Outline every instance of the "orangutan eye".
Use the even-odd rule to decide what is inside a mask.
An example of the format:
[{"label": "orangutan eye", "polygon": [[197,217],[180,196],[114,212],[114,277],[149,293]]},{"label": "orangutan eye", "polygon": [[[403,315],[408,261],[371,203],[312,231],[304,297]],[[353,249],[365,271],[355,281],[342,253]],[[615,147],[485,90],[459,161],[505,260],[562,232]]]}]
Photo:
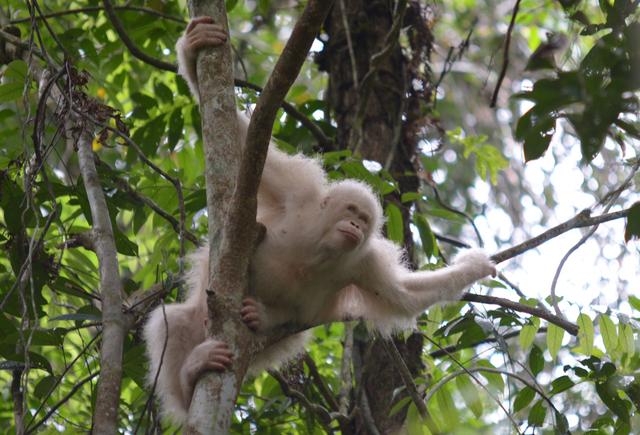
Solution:
[{"label": "orangutan eye", "polygon": [[355,205],[351,204],[350,203],[347,207],[347,209],[349,212],[356,213],[357,211],[357,207]]}]

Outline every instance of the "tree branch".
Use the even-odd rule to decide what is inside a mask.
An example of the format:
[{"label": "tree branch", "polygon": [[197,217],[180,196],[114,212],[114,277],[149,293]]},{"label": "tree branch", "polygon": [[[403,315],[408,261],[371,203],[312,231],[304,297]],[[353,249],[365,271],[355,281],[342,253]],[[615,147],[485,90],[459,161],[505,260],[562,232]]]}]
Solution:
[{"label": "tree branch", "polygon": [[496,106],[498,96],[501,85],[505,77],[509,62],[509,51],[511,40],[512,34],[517,16],[520,5],[521,0],[516,0],[511,19],[505,38],[504,51],[503,58],[503,62],[502,66],[491,101],[490,106],[492,108]]},{"label": "tree branch", "polygon": [[[177,73],[177,66],[153,57],[140,50],[127,34],[122,23],[115,13],[114,9],[109,0],[103,0],[104,9],[119,36],[132,55],[142,61],[160,69],[172,72]],[[310,131],[324,151],[334,148],[333,141],[326,136],[319,126],[299,111],[292,105],[286,101],[282,101],[281,106],[288,115],[297,120]],[[234,86],[250,89],[260,93],[263,93],[263,88],[257,85],[241,79],[234,79]]]},{"label": "tree branch", "polygon": [[[133,11],[140,12],[180,23],[186,23],[184,19],[160,12],[154,9],[136,6],[114,6],[113,9],[120,11]],[[97,7],[91,7],[77,8],[54,12],[34,17],[37,20],[60,17],[62,16],[82,13],[86,14],[103,11],[103,7],[95,6]],[[10,21],[11,24],[18,24],[31,21],[32,17],[25,17],[23,18],[17,18]]]},{"label": "tree branch", "polygon": [[122,190],[136,200],[144,204],[150,208],[171,225],[175,232],[179,235],[182,231],[185,238],[191,242],[196,246],[200,246],[200,242],[196,236],[185,228],[183,224],[169,213],[160,207],[157,203],[147,196],[141,194],[132,188],[126,180],[115,176],[113,179],[118,188]]},{"label": "tree branch", "polygon": [[[331,6],[331,1],[310,0],[306,5],[258,101],[248,129],[247,140],[241,161],[238,165],[237,133],[230,46],[228,42],[219,48],[203,50],[199,55],[197,66],[206,157],[207,200],[209,215],[210,261],[210,287],[212,291],[208,299],[210,331],[222,334],[222,338],[236,354],[233,370],[218,374],[208,374],[199,380],[194,393],[186,433],[227,433],[238,392],[249,362],[249,358],[254,347],[253,336],[243,324],[237,314],[241,298],[246,288],[248,268],[258,234],[256,223],[257,201],[256,196],[270,140],[272,127],[278,109],[298,74],[311,46]],[[192,0],[190,7],[191,16],[208,15],[228,29],[223,1],[210,2],[208,6],[204,0]],[[234,191],[232,178],[237,174]],[[228,214],[223,207],[229,203]],[[227,201],[233,189],[233,196]]]},{"label": "tree branch", "polygon": [[118,17],[110,0],[103,0],[103,4],[104,10],[119,37],[131,53],[134,56],[144,62],[163,70],[176,72],[177,70],[176,66],[170,63],[165,62],[148,55],[138,48],[128,35],[123,24]]},{"label": "tree branch", "polygon": [[539,235],[520,244],[499,252],[490,257],[496,264],[519,255],[540,245],[572,229],[593,226],[601,223],[626,217],[632,208],[628,208],[622,210],[593,217],[590,216],[590,209],[584,210],[572,218],[550,229]]},{"label": "tree branch", "polygon": [[[471,343],[461,344],[456,344],[440,348],[440,349],[430,352],[429,355],[432,358],[441,358],[447,356],[449,356],[453,353],[455,353],[464,349],[473,348],[483,344],[493,343],[499,341],[499,339],[493,337],[488,338]],[[520,335],[521,330],[517,330],[508,333],[500,337],[500,340],[505,340],[512,338]],[[543,333],[547,331],[547,327],[540,327],[536,333]]]},{"label": "tree branch", "polygon": [[122,374],[122,362],[124,337],[127,332],[125,315],[122,311],[122,296],[123,292],[113,231],[105,197],[94,162],[93,153],[91,145],[92,139],[85,130],[81,132],[78,142],[78,155],[80,170],[88,197],[93,222],[94,244],[99,261],[102,308],[103,337],[100,356],[101,374],[97,388],[97,395],[94,416],[94,432],[99,433],[115,433],[117,429],[117,417],[120,401],[120,390]]},{"label": "tree branch", "polygon": [[461,300],[480,303],[497,305],[536,316],[556,325],[562,328],[570,334],[577,337],[578,331],[578,326],[560,317],[553,314],[545,309],[533,307],[506,299],[492,296],[467,293],[462,296]]},{"label": "tree branch", "polygon": [[296,389],[291,387],[279,371],[270,369],[268,372],[279,384],[284,394],[289,397],[297,401],[310,413],[316,416],[328,434],[332,432],[330,426],[331,423],[334,418],[344,420],[348,417],[334,413],[330,413],[327,409],[320,405],[314,403],[301,392]]},{"label": "tree branch", "polygon": [[319,372],[314,360],[306,351],[303,355],[303,359],[308,368],[311,375],[320,393],[333,412],[340,412],[340,407],[332,391],[327,385]]},{"label": "tree branch", "polygon": [[[240,155],[230,42],[228,41],[219,47],[202,49],[197,58],[198,91],[200,96],[200,109],[202,116],[202,128],[205,156],[205,170],[209,238],[209,250],[208,335],[225,342],[234,354],[234,363],[232,369],[221,373],[207,373],[198,380],[193,393],[187,422],[184,431],[188,434],[228,434],[238,392],[248,366],[250,337],[238,315],[241,297],[244,292],[247,281],[247,269],[235,275],[235,281],[224,280],[226,272],[225,265],[220,267],[222,243],[229,230],[226,218],[240,159]],[[228,25],[224,0],[191,0],[189,4],[190,17],[210,16],[228,32]],[[246,229],[250,237],[255,235],[255,219]],[[246,251],[238,250],[238,255],[251,255]],[[230,261],[238,262],[237,258]]]}]

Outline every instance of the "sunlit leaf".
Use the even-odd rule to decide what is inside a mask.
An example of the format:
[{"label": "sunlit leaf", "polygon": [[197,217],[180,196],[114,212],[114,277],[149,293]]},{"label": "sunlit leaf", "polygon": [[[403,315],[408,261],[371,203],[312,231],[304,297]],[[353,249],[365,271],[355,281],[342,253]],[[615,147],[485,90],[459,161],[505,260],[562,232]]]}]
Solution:
[{"label": "sunlit leaf", "polygon": [[550,395],[555,395],[560,393],[574,386],[575,384],[568,376],[564,375],[554,380],[551,384],[551,388]]},{"label": "sunlit leaf", "polygon": [[534,404],[529,413],[528,418],[528,422],[530,426],[539,427],[543,425],[545,420],[546,412],[546,408],[544,405],[544,400],[541,399]]},{"label": "sunlit leaf", "polygon": [[555,359],[559,350],[561,346],[565,331],[561,328],[553,324],[549,323],[547,330],[547,346],[550,353],[553,359]]},{"label": "sunlit leaf", "polygon": [[529,354],[529,366],[534,376],[541,372],[544,367],[544,359],[543,354],[541,350],[538,346],[534,345],[531,350]]},{"label": "sunlit leaf", "polygon": [[618,340],[618,338],[615,325],[610,318],[610,317],[604,314],[601,314],[597,317],[600,329],[600,333],[602,337],[604,344],[605,348],[609,355],[613,356],[616,351]]},{"label": "sunlit leaf", "polygon": [[482,397],[478,389],[472,380],[466,375],[461,375],[456,377],[456,385],[467,407],[472,411],[476,418],[480,418],[483,413],[483,408]]},{"label": "sunlit leaf", "polygon": [[402,215],[399,208],[395,205],[391,203],[388,203],[385,209],[385,215],[387,219],[386,225],[387,231],[387,237],[391,240],[399,244],[402,244],[404,240],[404,235],[403,222]]},{"label": "sunlit leaf", "polygon": [[513,409],[514,412],[517,412],[525,408],[534,399],[536,392],[531,388],[526,386],[520,390],[516,396],[514,400]]},{"label": "sunlit leaf", "polygon": [[578,317],[577,321],[577,325],[579,326],[578,338],[580,346],[582,352],[587,355],[591,355],[594,349],[593,347],[594,337],[594,328],[593,323],[591,319],[587,314],[581,313]]}]

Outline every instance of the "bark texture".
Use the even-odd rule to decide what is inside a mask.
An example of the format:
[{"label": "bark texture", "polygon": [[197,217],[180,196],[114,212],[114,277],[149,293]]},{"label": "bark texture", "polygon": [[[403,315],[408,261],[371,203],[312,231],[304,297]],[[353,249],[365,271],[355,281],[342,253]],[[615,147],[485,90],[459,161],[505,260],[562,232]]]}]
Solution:
[{"label": "bark texture", "polygon": [[[237,315],[231,315],[239,310],[239,298],[246,283],[246,272],[236,276],[236,284],[230,288],[221,288],[214,283],[214,271],[218,272],[228,206],[232,196],[240,163],[241,149],[239,142],[234,89],[231,48],[228,42],[219,47],[203,50],[198,57],[197,68],[205,159],[205,176],[206,182],[209,237],[209,262],[211,274],[209,288],[214,292],[210,295],[209,332],[228,344],[235,355],[233,369],[220,373],[208,373],[199,380],[194,391],[185,432],[191,434],[228,433],[237,395],[248,366],[248,354],[240,350],[248,348],[249,334]],[[189,7],[191,17],[210,16],[228,30],[225,2],[221,0],[190,0]],[[240,294],[234,298],[234,291]]]},{"label": "bark texture", "polygon": [[[332,1],[310,0],[301,15],[258,101],[250,123],[242,159],[236,158],[240,147],[237,141],[237,122],[234,99],[230,47],[228,43],[199,56],[197,69],[198,73],[207,169],[207,201],[209,213],[210,265],[210,285],[212,292],[208,298],[210,331],[227,343],[235,355],[233,369],[219,374],[209,374],[199,381],[193,396],[186,432],[201,434],[223,434],[228,432],[235,407],[235,401],[252,355],[259,345],[240,319],[240,303],[247,286],[249,264],[259,233],[256,221],[257,202],[256,197],[270,139],[272,126],[278,109],[306,59],[310,48],[330,9]],[[209,15],[228,29],[224,1],[191,0],[190,7],[191,16]],[[219,159],[224,160],[224,167],[220,167]],[[223,204],[229,204],[228,210],[223,209]],[[219,134],[220,129],[228,133]]]},{"label": "bark texture", "polygon": [[[337,138],[338,149],[348,148],[370,160],[376,160],[398,180],[401,193],[418,191],[416,159],[417,133],[426,117],[430,87],[428,73],[417,77],[418,65],[428,60],[431,44],[431,35],[425,24],[422,10],[417,2],[408,2],[405,12],[393,8],[404,3],[382,0],[337,0],[325,28],[330,38],[318,60],[319,66],[329,73],[328,101],[338,123]],[[405,410],[390,416],[393,391],[404,384],[382,343],[365,334],[356,334],[354,352],[359,353],[354,358],[356,377],[365,396],[357,405],[361,408],[365,407],[353,423],[353,433],[365,434],[377,430],[381,435],[399,430],[406,415]],[[421,358],[423,339],[417,334],[406,340],[393,339],[411,373],[416,376],[423,368]],[[410,204],[400,203],[400,197],[397,193],[384,199],[398,205],[402,212],[405,231],[404,246],[410,254],[413,249],[413,241],[409,230]],[[419,41],[423,45],[408,56],[403,55],[396,32],[398,24],[413,26],[408,36],[412,44]],[[413,88],[415,78],[421,79],[419,89]]]},{"label": "bark texture", "polygon": [[98,381],[93,433],[98,434],[112,434],[117,432],[118,414],[122,373],[123,342],[128,329],[126,317],[122,310],[122,284],[119,274],[117,255],[113,230],[105,198],[95,165],[92,147],[92,137],[83,131],[78,140],[78,155],[80,170],[86,191],[93,221],[92,231],[93,235],[93,242],[99,263],[101,300],[102,304],[102,342],[100,356],[100,377]]}]

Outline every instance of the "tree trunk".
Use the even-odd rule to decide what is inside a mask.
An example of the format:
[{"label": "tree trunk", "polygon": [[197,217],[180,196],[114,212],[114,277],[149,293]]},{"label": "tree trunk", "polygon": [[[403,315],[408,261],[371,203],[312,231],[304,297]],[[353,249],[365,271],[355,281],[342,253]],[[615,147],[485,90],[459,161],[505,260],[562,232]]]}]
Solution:
[{"label": "tree trunk", "polygon": [[[339,149],[351,149],[366,159],[377,161],[398,181],[401,193],[418,191],[419,183],[416,173],[416,134],[424,112],[428,112],[430,87],[428,73],[419,77],[421,82],[420,93],[409,86],[416,77],[417,61],[427,61],[431,47],[431,35],[424,21],[418,2],[410,2],[401,26],[408,22],[414,26],[409,40],[423,44],[410,60],[403,55],[396,35],[390,33],[400,12],[392,10],[396,2],[380,0],[337,0],[325,27],[330,39],[318,59],[319,67],[329,72],[328,101],[337,122],[337,143]],[[406,415],[406,409],[390,417],[393,392],[404,384],[382,343],[368,335],[356,334],[354,352],[358,353],[354,359],[356,375],[366,396],[365,405],[358,403],[358,407],[367,406],[376,428],[382,435],[400,429]],[[421,360],[423,338],[415,333],[406,340],[395,338],[395,343],[411,373],[416,376],[423,367]],[[384,199],[395,204],[402,211],[404,226],[404,245],[411,257],[413,241],[409,228],[411,203],[401,204],[399,194],[394,194]],[[358,421],[354,422],[355,433],[370,433],[372,429],[361,412]]]}]

